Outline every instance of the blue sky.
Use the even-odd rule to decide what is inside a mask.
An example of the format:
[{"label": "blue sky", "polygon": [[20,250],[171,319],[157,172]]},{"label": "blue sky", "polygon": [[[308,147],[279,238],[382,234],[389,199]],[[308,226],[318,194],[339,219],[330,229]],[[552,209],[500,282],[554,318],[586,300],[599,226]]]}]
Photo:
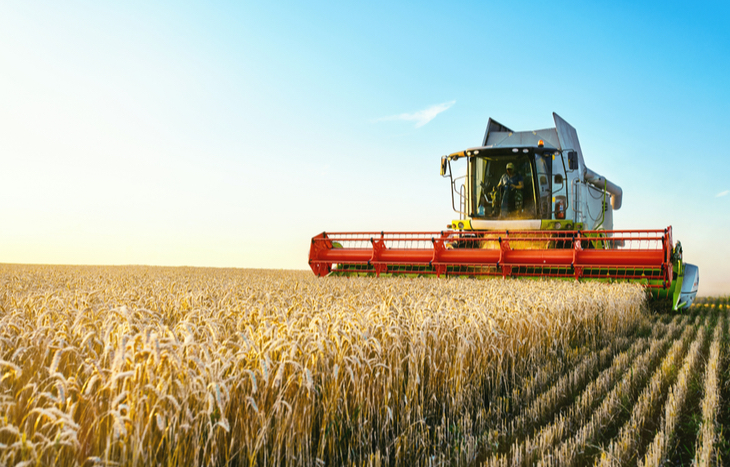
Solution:
[{"label": "blue sky", "polygon": [[686,260],[700,265],[703,291],[730,293],[730,181],[727,176],[725,140],[729,137],[730,9],[724,2],[469,2],[429,3],[357,2],[183,2],[16,2],[0,4],[0,214],[0,261],[21,263],[146,264],[305,269],[310,237],[324,230],[440,230],[453,218],[448,181],[438,177],[439,156],[480,144],[489,116],[517,131],[551,127],[554,111],[576,127],[588,167],[624,188],[624,203],[615,214],[616,228],[661,228],[671,225],[684,246]]}]

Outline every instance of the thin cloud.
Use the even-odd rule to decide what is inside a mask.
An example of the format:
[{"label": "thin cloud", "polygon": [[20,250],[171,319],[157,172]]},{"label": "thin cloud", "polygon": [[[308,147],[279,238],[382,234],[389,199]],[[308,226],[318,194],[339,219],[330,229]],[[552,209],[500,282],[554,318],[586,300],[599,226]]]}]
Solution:
[{"label": "thin cloud", "polygon": [[726,190],[721,192],[716,195],[717,198],[725,196],[729,194],[730,194],[730,190]]},{"label": "thin cloud", "polygon": [[455,100],[434,105],[422,110],[411,113],[402,113],[402,114],[384,117],[378,119],[375,121],[391,121],[395,120],[412,121],[416,122],[415,127],[418,128],[423,126],[435,118],[439,114],[445,111],[455,104]]}]

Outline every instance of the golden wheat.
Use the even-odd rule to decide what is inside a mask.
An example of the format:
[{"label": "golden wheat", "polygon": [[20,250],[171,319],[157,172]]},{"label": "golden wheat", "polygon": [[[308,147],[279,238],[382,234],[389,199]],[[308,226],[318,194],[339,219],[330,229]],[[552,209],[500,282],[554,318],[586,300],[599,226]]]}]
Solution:
[{"label": "golden wheat", "polygon": [[458,463],[474,463],[496,427],[487,414],[542,366],[557,360],[574,362],[613,340],[629,335],[642,319],[642,288],[628,285],[550,281],[317,278],[305,272],[132,267],[4,266],[0,266],[0,464],[85,465],[180,465],[264,464],[268,465]]}]

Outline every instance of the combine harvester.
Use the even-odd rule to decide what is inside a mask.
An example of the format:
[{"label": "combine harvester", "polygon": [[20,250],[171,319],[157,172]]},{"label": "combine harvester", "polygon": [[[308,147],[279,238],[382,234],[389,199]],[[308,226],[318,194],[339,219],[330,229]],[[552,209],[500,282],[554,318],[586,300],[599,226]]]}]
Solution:
[{"label": "combine harvester", "polygon": [[[655,299],[668,303],[675,310],[689,307],[698,291],[699,271],[697,266],[683,262],[681,242],[673,243],[671,227],[660,230],[613,230],[613,212],[622,206],[622,189],[588,168],[585,164],[575,128],[554,113],[555,127],[542,130],[515,132],[490,118],[482,145],[441,157],[441,175],[451,180],[452,208],[461,216],[441,232],[323,232],[312,239],[308,263],[316,275],[346,275],[481,276],[569,278],[577,280],[624,281],[639,283],[646,287]],[[466,175],[453,178],[451,162],[466,159]]]}]

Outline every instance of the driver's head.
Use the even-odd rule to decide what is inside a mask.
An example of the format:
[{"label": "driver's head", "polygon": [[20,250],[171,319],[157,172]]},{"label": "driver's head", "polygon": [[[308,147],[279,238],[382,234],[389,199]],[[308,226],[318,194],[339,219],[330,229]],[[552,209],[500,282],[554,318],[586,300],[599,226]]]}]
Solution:
[{"label": "driver's head", "polygon": [[514,172],[514,164],[510,162],[510,163],[507,164],[506,169],[508,173],[510,173]]}]

